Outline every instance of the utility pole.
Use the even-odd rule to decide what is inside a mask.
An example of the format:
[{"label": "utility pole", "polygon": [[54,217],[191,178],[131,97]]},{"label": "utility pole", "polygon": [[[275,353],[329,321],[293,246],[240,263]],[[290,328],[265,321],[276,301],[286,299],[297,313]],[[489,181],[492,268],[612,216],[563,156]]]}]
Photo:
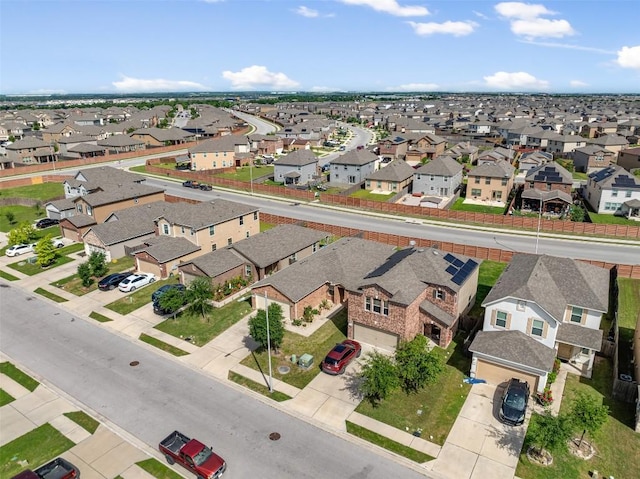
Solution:
[{"label": "utility pole", "polygon": [[268,307],[268,303],[267,292],[265,290],[265,301],[266,323],[267,332],[268,354],[268,360],[269,378],[268,385],[270,394],[273,392],[272,379],[272,367],[271,356],[270,337],[269,318]]}]

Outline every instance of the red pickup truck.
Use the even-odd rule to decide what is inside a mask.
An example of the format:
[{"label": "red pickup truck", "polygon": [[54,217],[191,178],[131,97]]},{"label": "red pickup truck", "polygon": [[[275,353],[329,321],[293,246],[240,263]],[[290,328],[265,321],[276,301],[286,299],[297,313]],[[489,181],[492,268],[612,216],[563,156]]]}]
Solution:
[{"label": "red pickup truck", "polygon": [[52,461],[34,470],[26,470],[13,477],[12,479],[80,479],[80,473],[77,468],[63,458],[57,458]]},{"label": "red pickup truck", "polygon": [[177,431],[176,430],[159,443],[159,451],[164,454],[167,462],[171,465],[177,462],[187,469],[194,473],[200,479],[217,479],[221,477],[226,470],[226,462],[209,448],[196,439],[192,439]]}]

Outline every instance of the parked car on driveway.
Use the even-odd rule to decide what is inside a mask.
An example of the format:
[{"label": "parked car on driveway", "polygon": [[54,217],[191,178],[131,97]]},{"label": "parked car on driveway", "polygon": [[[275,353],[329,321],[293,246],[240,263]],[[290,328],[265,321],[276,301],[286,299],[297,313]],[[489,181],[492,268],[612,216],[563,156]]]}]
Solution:
[{"label": "parked car on driveway", "polygon": [[155,291],[152,295],[152,302],[157,302],[164,293],[172,289],[176,289],[182,292],[186,290],[185,285],[179,283],[177,284],[167,284],[162,286]]},{"label": "parked car on driveway", "polygon": [[37,228],[42,229],[57,225],[59,224],[59,220],[55,219],[48,218],[44,218],[37,221],[36,226]]},{"label": "parked car on driveway", "polygon": [[322,362],[321,367],[322,371],[328,374],[336,375],[344,373],[347,366],[352,360],[360,356],[361,352],[361,345],[355,341],[347,339],[341,343],[337,344],[326,356]]},{"label": "parked car on driveway", "polygon": [[80,473],[78,469],[69,462],[62,458],[58,457],[52,461],[34,470],[27,469],[16,475],[11,479],[79,479]]},{"label": "parked car on driveway", "polygon": [[104,277],[100,280],[98,284],[98,288],[103,291],[113,290],[118,286],[120,282],[127,278],[131,274],[128,272],[124,272],[122,273],[114,273]]},{"label": "parked car on driveway", "polygon": [[164,455],[168,463],[172,465],[177,462],[197,476],[200,479],[218,479],[223,475],[227,468],[226,462],[217,454],[198,440],[190,438],[178,431],[175,431],[160,442],[159,447],[160,452]]},{"label": "parked car on driveway", "polygon": [[6,251],[6,256],[12,257],[28,253],[33,253],[35,244],[17,244],[9,247]]},{"label": "parked car on driveway", "polygon": [[139,288],[147,285],[155,281],[155,275],[151,273],[136,273],[128,276],[118,284],[119,290],[123,292],[131,292]]},{"label": "parked car on driveway", "polygon": [[516,378],[512,378],[509,382],[502,397],[502,400],[499,415],[500,420],[505,423],[516,426],[523,424],[525,418],[530,392],[529,385],[526,381],[522,381]]},{"label": "parked car on driveway", "polygon": [[51,241],[54,247],[57,248],[61,248],[65,246],[65,245],[64,241],[60,238],[54,238],[56,239],[51,239]]}]

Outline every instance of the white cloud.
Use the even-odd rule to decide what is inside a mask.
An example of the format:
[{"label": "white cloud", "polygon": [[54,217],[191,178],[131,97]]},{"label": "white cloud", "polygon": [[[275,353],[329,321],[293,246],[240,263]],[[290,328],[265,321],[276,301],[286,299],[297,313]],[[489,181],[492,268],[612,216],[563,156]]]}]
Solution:
[{"label": "white cloud", "polygon": [[149,79],[140,79],[123,76],[122,80],[112,82],[112,84],[119,92],[158,92],[165,91],[169,92],[182,91],[201,91],[209,89],[205,86],[195,82],[183,80]]},{"label": "white cloud", "polygon": [[483,77],[485,85],[493,89],[506,90],[546,90],[549,86],[549,82],[545,80],[539,80],[529,73],[523,72],[496,72],[495,74]]},{"label": "white cloud", "polygon": [[578,88],[587,87],[588,85],[589,84],[585,82],[580,80],[571,80],[570,82],[570,86],[573,87]]},{"label": "white cloud", "polygon": [[611,55],[615,55],[617,52],[594,47],[588,47],[579,45],[571,44],[548,42],[544,42],[529,40],[521,40],[523,43],[553,48],[571,49],[572,50],[584,51],[602,54]]},{"label": "white cloud", "polygon": [[410,84],[405,84],[395,87],[390,87],[386,88],[387,91],[406,92],[432,91],[439,89],[439,85],[432,83],[408,83]]},{"label": "white cloud", "polygon": [[497,4],[494,8],[497,13],[510,22],[511,31],[516,35],[530,39],[542,37],[543,38],[561,38],[567,36],[574,35],[575,31],[567,20],[562,19],[558,20],[553,20],[540,17],[546,15],[554,15],[557,13],[547,9],[544,5],[536,4],[530,4],[519,2],[505,2]]},{"label": "white cloud", "polygon": [[620,66],[624,68],[640,69],[640,45],[631,47],[623,46],[622,49],[617,52],[618,57],[617,58],[616,63]]},{"label": "white cloud", "polygon": [[414,30],[417,35],[426,36],[436,34],[447,34],[455,36],[465,36],[471,34],[479,24],[471,21],[459,22],[446,21],[442,23],[429,22],[427,23],[407,22]]},{"label": "white cloud", "polygon": [[311,18],[316,18],[319,16],[319,12],[317,10],[309,9],[309,8],[305,6],[301,6],[294,10],[295,13],[304,17]]},{"label": "white cloud", "polygon": [[294,89],[300,86],[299,83],[287,77],[284,73],[279,72],[277,73],[271,72],[264,66],[255,65],[244,68],[238,72],[224,71],[222,77],[231,82],[232,89],[247,90],[261,89],[276,90],[285,90]]},{"label": "white cloud", "polygon": [[399,4],[397,0],[340,0],[344,3],[350,5],[367,6],[379,12],[386,13],[395,16],[403,17],[420,16],[425,16],[430,14],[427,8],[422,6],[403,6]]},{"label": "white cloud", "polygon": [[488,20],[489,18],[488,16],[482,13],[477,11],[473,11],[474,14],[478,17],[484,20]]}]

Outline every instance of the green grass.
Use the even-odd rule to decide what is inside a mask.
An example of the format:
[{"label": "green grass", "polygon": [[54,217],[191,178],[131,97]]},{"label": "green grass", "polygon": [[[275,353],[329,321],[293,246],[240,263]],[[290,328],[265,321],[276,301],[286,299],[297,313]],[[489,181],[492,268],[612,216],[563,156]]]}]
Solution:
[{"label": "green grass", "polygon": [[[0,206],[0,231],[7,232],[24,222],[33,223],[37,220],[45,217],[44,209],[37,210],[33,207],[20,205],[8,205],[4,206]],[[9,223],[6,214],[11,211],[14,215],[14,219],[13,223]],[[59,232],[59,227],[55,227]]]},{"label": "green grass", "polygon": [[409,459],[418,463],[424,463],[433,460],[434,458],[426,454],[404,445],[396,442],[386,437],[364,428],[349,421],[346,421],[347,432],[351,434]]},{"label": "green grass", "polygon": [[100,322],[109,322],[113,321],[112,319],[108,317],[94,311],[92,311],[89,315],[90,318]]},{"label": "green grass", "polygon": [[572,172],[572,178],[575,180],[587,180],[588,178],[588,177],[587,173],[579,172]]},{"label": "green grass", "polygon": [[156,459],[151,458],[136,463],[135,464],[154,477],[158,479],[184,479],[183,477]]},{"label": "green grass", "polygon": [[222,173],[214,175],[216,177],[230,179],[243,182],[251,182],[251,176],[254,180],[259,177],[269,175],[273,176],[274,170],[274,166],[261,166],[259,167],[255,166],[251,168],[247,166],[243,167],[237,168],[235,173]]},{"label": "green grass", "polygon": [[620,216],[616,216],[611,214],[600,214],[588,211],[588,215],[592,223],[597,224],[607,224],[624,225],[637,226],[637,222],[628,219]]},{"label": "green grass", "polygon": [[30,263],[26,261],[27,257],[32,257],[33,253],[26,257],[7,266],[26,275],[31,276],[48,271],[52,269],[68,263],[74,261],[74,259],[62,254],[56,257],[56,258],[51,265],[45,268],[36,263]]},{"label": "green grass", "polygon": [[232,371],[229,371],[228,379],[251,390],[259,393],[275,401],[280,402],[291,399],[291,397],[284,393],[275,390],[271,393],[269,392],[269,388],[265,385],[254,381]]},{"label": "green grass", "polygon": [[34,290],[34,292],[43,296],[58,303],[66,302],[68,300],[64,298],[48,291],[40,287],[39,287]]},{"label": "green grass", "polygon": [[[129,168],[129,170],[134,172],[141,173],[146,173],[146,169],[145,165],[140,165],[138,166],[134,166]],[[156,166],[161,166],[159,165],[153,165]]]},{"label": "green grass", "polygon": [[0,198],[29,198],[39,200],[43,203],[42,207],[44,210],[44,202],[54,198],[64,196],[64,187],[62,183],[43,183],[41,184],[37,184],[19,187],[7,188],[0,189]]},{"label": "green grass", "polygon": [[[77,296],[81,296],[90,292],[95,291],[98,287],[98,282],[103,278],[93,278],[94,280],[89,287],[83,287],[81,278],[76,274],[72,275],[49,284],[64,290]],[[129,269],[133,272],[134,260],[132,257],[126,257],[119,260],[109,263],[107,275],[118,272],[121,272]]]},{"label": "green grass", "polygon": [[478,286],[474,305],[470,311],[469,316],[479,319],[483,319],[484,309],[481,305],[482,303],[493,286],[506,267],[508,263],[485,260],[481,263],[479,269]]},{"label": "green grass", "polygon": [[95,433],[95,432],[100,424],[99,422],[87,414],[83,411],[76,411],[64,413],[64,417],[65,416],[80,426],[91,434]]},{"label": "green grass", "polygon": [[47,423],[0,447],[0,477],[5,478],[10,478],[26,468],[20,465],[18,461],[27,461],[30,468],[35,468],[48,462],[67,450],[74,446],[74,443],[49,424]]},{"label": "green grass", "polygon": [[260,224],[260,232],[263,232],[273,228],[276,226],[275,224],[267,223],[261,221]]},{"label": "green grass", "polygon": [[151,296],[157,289],[166,284],[174,284],[178,283],[178,277],[174,277],[163,280],[156,281],[133,292],[125,295],[121,298],[105,306],[106,308],[122,315],[126,315],[151,302]]},{"label": "green grass", "polygon": [[612,364],[608,359],[597,357],[592,380],[568,374],[561,406],[561,414],[569,411],[576,395],[580,392],[595,396],[608,406],[610,411],[609,417],[603,428],[592,436],[588,433],[586,438],[595,446],[597,453],[589,462],[577,458],[568,452],[553,452],[554,461],[551,466],[543,467],[532,464],[526,457],[526,445],[521,454],[515,475],[523,479],[557,479],[590,477],[590,471],[598,470],[601,477],[632,478],[637,476],[640,469],[640,437],[633,429],[635,404],[619,402],[611,398],[612,378]]},{"label": "green grass", "polygon": [[[471,386],[463,383],[464,376],[468,374],[470,366],[470,359],[464,356],[462,350],[462,337],[458,336],[451,344],[447,350],[435,349],[444,355],[446,363],[444,371],[433,384],[427,386],[417,393],[408,395],[398,389],[379,405],[374,407],[367,401],[362,401],[355,410],[360,413],[401,430],[411,432],[422,429],[422,436],[439,445],[443,444],[465,401]],[[419,415],[418,410],[423,411]]]},{"label": "green grass", "polygon": [[640,280],[627,278],[618,278],[619,295],[618,322],[620,329],[625,328],[633,331],[636,327],[636,323],[640,314]]},{"label": "green grass", "polygon": [[[347,311],[343,309],[310,336],[306,337],[289,331],[285,331],[283,342],[277,354],[272,354],[272,361],[273,377],[298,388],[303,389],[320,371],[319,364],[326,354],[336,343],[340,343],[346,338],[347,320]],[[268,356],[266,350],[257,350],[240,363],[259,371],[268,371]],[[299,356],[305,353],[311,354],[314,358],[314,364],[307,370],[293,365],[287,358],[294,354]],[[291,366],[290,372],[284,375],[280,374],[276,369],[281,365]]]},{"label": "green grass", "polygon": [[16,399],[11,396],[11,395],[2,389],[0,389],[0,407],[10,403]]},{"label": "green grass", "polygon": [[386,202],[396,193],[380,194],[376,194],[366,190],[359,190],[348,196],[365,200],[367,200],[382,202]]},{"label": "green grass", "polygon": [[154,328],[178,338],[182,338],[191,337],[190,343],[200,347],[206,344],[218,335],[239,321],[251,311],[251,306],[250,301],[246,300],[240,302],[234,301],[220,308],[213,309],[204,319],[201,314],[192,312],[186,310],[178,314],[174,320],[172,316],[156,326]]},{"label": "green grass", "polygon": [[167,352],[173,355],[178,357],[190,354],[185,351],[155,338],[144,333],[142,333],[139,337],[140,340],[163,351]]},{"label": "green grass", "polygon": [[32,392],[39,386],[39,382],[32,378],[28,375],[9,362],[2,362],[0,365],[0,373],[4,374],[28,390]]},{"label": "green grass", "polygon": [[15,281],[19,280],[19,278],[9,273],[2,270],[0,270],[0,277],[8,281]]},{"label": "green grass", "polygon": [[503,207],[497,207],[481,205],[471,204],[464,204],[464,198],[458,198],[454,204],[451,208],[451,210],[456,211],[460,211],[482,213],[501,215],[504,214],[505,208]]}]

